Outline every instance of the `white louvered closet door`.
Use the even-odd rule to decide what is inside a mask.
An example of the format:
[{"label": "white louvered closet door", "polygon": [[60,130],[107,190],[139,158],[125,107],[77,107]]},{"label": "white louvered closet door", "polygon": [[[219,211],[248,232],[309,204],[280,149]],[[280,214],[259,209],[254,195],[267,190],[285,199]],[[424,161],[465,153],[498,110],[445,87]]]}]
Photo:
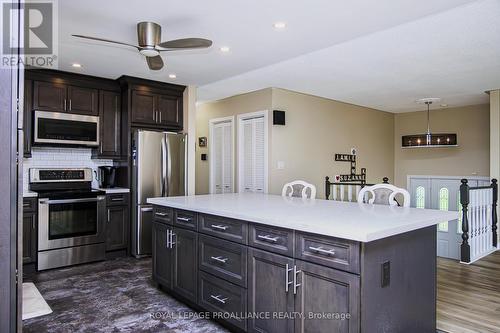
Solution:
[{"label": "white louvered closet door", "polygon": [[263,116],[256,118],[243,120],[243,162],[242,160],[243,166],[242,170],[244,174],[242,178],[245,186],[243,188],[245,192],[251,192],[264,193],[265,177],[265,139],[264,135],[265,125]]},{"label": "white louvered closet door", "polygon": [[213,183],[211,193],[221,194],[222,193],[229,193],[233,191],[233,145],[232,126],[232,122],[221,122],[213,125],[212,136],[213,134],[212,143],[213,148],[212,151],[212,166],[214,170],[212,172],[212,181]]}]

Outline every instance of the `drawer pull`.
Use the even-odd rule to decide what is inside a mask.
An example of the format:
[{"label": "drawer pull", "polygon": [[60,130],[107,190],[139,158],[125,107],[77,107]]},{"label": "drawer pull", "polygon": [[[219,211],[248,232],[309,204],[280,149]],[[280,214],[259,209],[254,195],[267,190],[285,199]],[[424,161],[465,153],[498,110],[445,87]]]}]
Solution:
[{"label": "drawer pull", "polygon": [[215,261],[225,264],[226,264],[226,263],[228,260],[228,258],[224,258],[220,256],[216,257],[212,256],[210,258]]},{"label": "drawer pull", "polygon": [[210,295],[211,298],[217,301],[222,304],[225,304],[228,299],[227,297],[223,299],[221,295]]},{"label": "drawer pull", "polygon": [[179,221],[186,222],[191,222],[191,218],[183,217],[177,217],[178,222]]},{"label": "drawer pull", "polygon": [[332,255],[332,257],[335,253],[336,252],[332,249],[328,250],[324,249],[321,247],[314,247],[310,246],[309,249],[310,250],[323,254],[328,255]]},{"label": "drawer pull", "polygon": [[123,196],[122,198],[111,198],[111,201],[123,201],[124,200]]},{"label": "drawer pull", "polygon": [[161,212],[156,212],[155,215],[157,216],[164,217],[168,215],[167,213]]},{"label": "drawer pull", "polygon": [[214,229],[220,230],[222,231],[226,231],[228,228],[228,226],[218,225],[213,225],[212,223],[211,228]]},{"label": "drawer pull", "polygon": [[30,203],[23,203],[23,207],[25,208],[30,207]]},{"label": "drawer pull", "polygon": [[274,237],[272,237],[269,235],[257,235],[257,239],[258,238],[265,241],[275,243],[277,242],[279,238],[278,236]]}]

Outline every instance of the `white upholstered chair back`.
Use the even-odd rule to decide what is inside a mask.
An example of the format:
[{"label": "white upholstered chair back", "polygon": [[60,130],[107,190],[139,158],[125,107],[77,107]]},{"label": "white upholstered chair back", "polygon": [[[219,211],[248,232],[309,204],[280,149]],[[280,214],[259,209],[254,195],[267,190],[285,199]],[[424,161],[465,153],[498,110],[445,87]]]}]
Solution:
[{"label": "white upholstered chair back", "polygon": [[397,206],[399,204],[395,199],[396,195],[400,194],[403,198],[404,201],[402,205],[404,207],[410,207],[410,193],[406,189],[400,188],[390,184],[382,184],[378,184],[362,188],[358,195],[357,199],[358,203],[381,204],[393,206]]},{"label": "white upholstered chair back", "polygon": [[315,199],[316,195],[316,187],[313,185],[301,180],[298,180],[285,184],[282,190],[282,196],[308,198]]}]

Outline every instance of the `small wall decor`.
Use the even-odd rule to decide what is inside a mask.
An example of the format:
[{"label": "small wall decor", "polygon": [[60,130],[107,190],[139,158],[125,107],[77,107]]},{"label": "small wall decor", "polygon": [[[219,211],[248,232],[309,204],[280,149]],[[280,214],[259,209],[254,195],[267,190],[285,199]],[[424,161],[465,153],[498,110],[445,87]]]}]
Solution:
[{"label": "small wall decor", "polygon": [[200,137],[198,138],[199,142],[199,147],[206,147],[207,145],[207,137]]},{"label": "small wall decor", "polygon": [[356,149],[351,147],[351,154],[341,154],[335,153],[335,161],[342,162],[350,162],[351,166],[350,174],[343,174],[335,176],[335,182],[359,182],[365,185],[366,181],[366,168],[361,168],[360,174],[356,174]]}]

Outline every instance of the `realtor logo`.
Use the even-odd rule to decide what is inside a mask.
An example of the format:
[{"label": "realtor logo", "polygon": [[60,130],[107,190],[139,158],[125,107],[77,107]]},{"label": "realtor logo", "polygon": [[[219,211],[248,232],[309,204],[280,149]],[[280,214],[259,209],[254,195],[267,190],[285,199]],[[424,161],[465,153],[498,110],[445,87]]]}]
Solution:
[{"label": "realtor logo", "polygon": [[[2,52],[1,67],[6,67],[17,66],[18,63],[31,66],[51,68],[57,68],[57,44],[58,38],[57,34],[58,30],[57,21],[57,2],[53,0],[35,1],[31,0],[28,2],[2,2]],[[24,39],[24,45],[19,46],[16,31],[22,24]]]}]

